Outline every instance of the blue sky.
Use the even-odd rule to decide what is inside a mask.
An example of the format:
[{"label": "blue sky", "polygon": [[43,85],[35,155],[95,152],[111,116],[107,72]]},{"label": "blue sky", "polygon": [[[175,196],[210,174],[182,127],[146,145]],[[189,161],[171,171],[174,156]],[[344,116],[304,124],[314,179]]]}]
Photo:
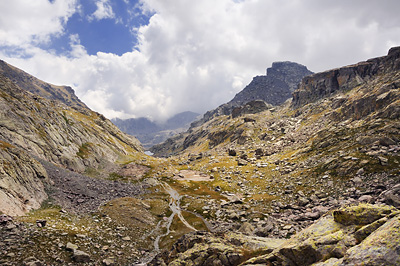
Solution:
[{"label": "blue sky", "polygon": [[[58,36],[53,36],[52,41],[41,46],[45,50],[53,50],[58,54],[68,53],[69,49],[69,43],[70,35],[78,35],[80,42],[86,49],[89,55],[94,55],[98,52],[110,53],[121,55],[134,49],[137,44],[138,40],[134,30],[140,26],[147,25],[152,14],[143,13],[137,0],[129,1],[120,0],[106,1],[80,0],[79,10],[70,17],[65,25],[65,29],[62,35]],[[100,5],[104,8],[98,11]]]},{"label": "blue sky", "polygon": [[264,74],[274,61],[293,61],[307,66],[311,71],[318,72],[359,62],[371,58],[385,55],[391,46],[400,46],[400,5],[398,0],[340,0],[332,1],[310,0],[203,0],[199,1],[183,0],[0,0],[0,58],[47,82],[55,84],[72,86],[78,96],[91,108],[109,118],[147,117],[157,121],[162,121],[179,112],[190,111],[202,113],[230,100],[251,81],[252,77]]}]

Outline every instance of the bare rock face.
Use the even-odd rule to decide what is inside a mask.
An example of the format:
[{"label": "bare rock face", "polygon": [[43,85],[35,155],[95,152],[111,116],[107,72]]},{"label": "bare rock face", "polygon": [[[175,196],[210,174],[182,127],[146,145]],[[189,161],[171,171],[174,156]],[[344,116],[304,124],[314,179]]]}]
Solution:
[{"label": "bare rock face", "polygon": [[258,76],[253,78],[252,82],[248,85],[232,99],[229,103],[234,103],[238,105],[241,105],[254,100],[262,100],[273,105],[279,105],[281,104],[291,97],[291,93],[295,90],[303,77],[313,74],[305,66],[291,62],[274,62],[271,68],[268,68],[265,76]]},{"label": "bare rock face", "polygon": [[21,215],[33,208],[34,209],[39,208],[41,204],[47,197],[45,190],[45,185],[49,184],[50,182],[46,171],[41,164],[28,155],[27,153],[4,141],[0,141],[0,211],[8,215]]},{"label": "bare rock face", "polygon": [[304,78],[299,87],[293,94],[292,107],[299,107],[339,92],[344,92],[354,88],[365,83],[376,76],[400,70],[400,47],[395,47],[390,49],[387,56],[372,59],[353,65],[315,74]]}]

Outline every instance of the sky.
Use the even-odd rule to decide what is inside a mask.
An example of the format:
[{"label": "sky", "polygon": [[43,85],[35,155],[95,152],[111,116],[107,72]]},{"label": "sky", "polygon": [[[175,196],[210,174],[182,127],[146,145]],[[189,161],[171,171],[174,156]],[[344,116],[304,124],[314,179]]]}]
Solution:
[{"label": "sky", "polygon": [[251,81],[253,76],[264,75],[267,68],[275,61],[293,61],[304,65],[315,73],[355,63],[387,54],[390,47],[400,46],[400,0],[287,0],[283,1],[273,0],[12,0],[0,0],[0,58],[13,65],[47,82],[58,85],[69,85],[74,89],[78,97],[92,109],[110,118],[146,117],[160,122],[179,112],[188,111],[203,113],[229,101]]}]

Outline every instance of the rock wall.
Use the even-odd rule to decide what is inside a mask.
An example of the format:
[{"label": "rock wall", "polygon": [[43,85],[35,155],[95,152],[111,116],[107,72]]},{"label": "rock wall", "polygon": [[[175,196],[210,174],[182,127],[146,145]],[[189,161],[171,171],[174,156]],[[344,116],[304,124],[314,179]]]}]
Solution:
[{"label": "rock wall", "polygon": [[41,164],[31,157],[25,152],[6,142],[0,140],[0,212],[10,215],[21,215],[33,208],[34,209],[39,208],[43,200],[47,199],[47,195],[45,191],[45,185],[50,182],[46,171]]},{"label": "rock wall", "polygon": [[387,56],[372,59],[353,65],[318,73],[304,78],[300,84],[298,89],[293,92],[292,107],[296,108],[329,96],[339,92],[345,92],[363,84],[374,78],[378,75],[386,74],[400,69],[400,47],[395,47],[390,49]]}]

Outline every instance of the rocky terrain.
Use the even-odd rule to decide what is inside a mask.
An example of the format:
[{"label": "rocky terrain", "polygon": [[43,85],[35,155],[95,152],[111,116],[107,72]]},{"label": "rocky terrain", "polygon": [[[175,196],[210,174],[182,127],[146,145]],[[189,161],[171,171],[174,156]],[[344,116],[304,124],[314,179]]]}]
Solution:
[{"label": "rocky terrain", "polygon": [[111,120],[120,130],[126,133],[136,137],[141,143],[143,147],[147,149],[155,145],[163,142],[167,139],[175,135],[185,131],[189,128],[190,124],[198,118],[199,114],[193,112],[187,111],[175,115],[163,123],[157,123],[153,122],[148,119],[143,117],[139,118],[121,119],[116,118]]},{"label": "rocky terrain", "polygon": [[[100,115],[90,111],[82,112],[56,100],[49,100],[25,91],[7,78],[0,79],[3,111],[0,129],[1,181],[2,213],[0,220],[0,264],[7,265],[291,265],[398,265],[400,261],[400,163],[400,48],[395,47],[385,56],[345,67],[307,76],[297,85],[295,80],[282,78],[289,90],[295,88],[292,99],[275,106],[254,98],[235,107],[227,114],[222,113],[193,124],[189,130],[168,140],[155,151],[167,158],[157,158],[144,155],[135,141],[126,136]],[[268,75],[281,75],[269,70]],[[53,129],[63,132],[57,136]]]}]

